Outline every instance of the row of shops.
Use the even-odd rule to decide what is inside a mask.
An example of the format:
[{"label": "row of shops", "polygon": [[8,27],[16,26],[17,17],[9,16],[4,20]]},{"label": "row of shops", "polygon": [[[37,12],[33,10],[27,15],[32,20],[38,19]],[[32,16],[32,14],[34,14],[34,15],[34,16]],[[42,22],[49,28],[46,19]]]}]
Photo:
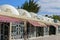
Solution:
[{"label": "row of shops", "polygon": [[[33,21],[35,23],[32,23],[32,21],[29,21],[28,20],[24,26],[24,23],[25,22],[16,24],[12,23],[15,25],[12,25],[12,39],[15,38],[13,39],[18,39],[22,38],[20,39],[24,38],[25,34],[26,36],[26,38],[30,38],[43,36],[48,35],[55,35],[59,33],[60,33],[60,28],[59,30],[60,25],[58,26],[50,25],[48,26],[43,23],[41,25],[41,22],[39,23],[35,21]],[[26,25],[26,29],[25,27]]]},{"label": "row of shops", "polygon": [[[36,21],[36,20],[31,20],[31,19],[19,19],[20,18],[17,19],[12,17],[6,17],[6,16],[2,16],[0,15],[0,17],[1,19],[0,19],[0,33],[1,34],[0,37],[1,37],[1,40],[4,40],[7,39],[8,40],[8,37],[9,37],[9,40],[13,39],[14,40],[14,39],[26,39],[27,38],[28,39],[28,38],[33,38],[33,37],[40,37],[40,36],[45,36],[45,35],[56,35],[56,34],[60,34],[60,25],[55,24],[55,25],[52,25],[52,24],[51,25],[46,24],[39,21]],[[8,19],[9,18],[9,19]],[[5,37],[6,37],[6,38]],[[5,39],[4,39],[5,38]]]},{"label": "row of shops", "polygon": [[5,12],[0,12],[0,40],[15,40],[20,39],[18,40],[22,39],[27,40],[29,38],[38,37],[48,35],[55,35],[60,34],[60,23],[48,22],[47,20],[47,22],[40,20],[36,18],[29,18],[25,16],[16,15],[11,13]]}]

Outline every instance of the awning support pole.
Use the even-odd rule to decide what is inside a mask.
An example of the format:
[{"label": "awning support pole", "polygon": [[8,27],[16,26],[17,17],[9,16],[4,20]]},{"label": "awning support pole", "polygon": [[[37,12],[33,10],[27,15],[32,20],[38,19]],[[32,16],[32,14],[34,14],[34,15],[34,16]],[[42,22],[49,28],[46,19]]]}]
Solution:
[{"label": "awning support pole", "polygon": [[11,30],[12,26],[12,22],[10,22],[10,26],[9,30],[10,28],[9,35],[9,40],[11,40],[11,32],[12,28]]},{"label": "awning support pole", "polygon": [[58,27],[56,27],[56,35],[58,35]]},{"label": "awning support pole", "polygon": [[36,34],[37,30],[36,32],[36,26],[35,29],[35,36],[36,38]]},{"label": "awning support pole", "polygon": [[25,20],[24,23],[24,40],[27,40],[27,24]]},{"label": "awning support pole", "polygon": [[31,36],[31,23],[30,25],[30,38]]}]

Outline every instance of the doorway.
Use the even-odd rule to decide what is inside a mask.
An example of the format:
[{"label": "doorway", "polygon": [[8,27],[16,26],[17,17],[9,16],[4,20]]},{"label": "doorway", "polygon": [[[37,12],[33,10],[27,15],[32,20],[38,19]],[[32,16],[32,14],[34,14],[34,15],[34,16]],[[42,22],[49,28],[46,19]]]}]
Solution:
[{"label": "doorway", "polygon": [[9,40],[9,32],[10,24],[5,22],[0,22],[0,40]]},{"label": "doorway", "polygon": [[36,36],[44,36],[44,28],[42,27],[37,27],[36,32],[37,30],[36,34],[37,32]]},{"label": "doorway", "polygon": [[56,33],[56,28],[54,26],[50,26],[49,29],[49,35],[55,35]]}]

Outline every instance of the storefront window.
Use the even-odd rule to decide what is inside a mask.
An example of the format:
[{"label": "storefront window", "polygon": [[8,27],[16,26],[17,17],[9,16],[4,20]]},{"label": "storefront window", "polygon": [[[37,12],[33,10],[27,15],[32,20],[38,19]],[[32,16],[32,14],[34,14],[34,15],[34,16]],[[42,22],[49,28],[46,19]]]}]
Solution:
[{"label": "storefront window", "polygon": [[12,32],[13,34],[11,35],[17,35],[15,34],[16,32],[16,26],[12,26]]},{"label": "storefront window", "polygon": [[23,38],[23,33],[24,23],[12,23],[12,35],[14,39],[19,39]]},{"label": "storefront window", "polygon": [[39,36],[43,36],[44,34],[44,27],[37,27],[36,30],[36,36],[38,37]]},{"label": "storefront window", "polygon": [[34,34],[35,32],[35,27],[31,26],[31,30],[30,28],[31,32],[31,37],[35,37],[36,34]]},{"label": "storefront window", "polygon": [[60,33],[60,26],[58,26],[58,33]]},{"label": "storefront window", "polygon": [[48,27],[44,27],[44,35],[49,35],[49,28]]},{"label": "storefront window", "polygon": [[27,24],[27,30],[28,38],[35,37],[36,35],[35,27],[32,25],[28,23]]},{"label": "storefront window", "polygon": [[52,25],[50,25],[49,30],[49,35],[56,35],[56,27],[55,27]]}]

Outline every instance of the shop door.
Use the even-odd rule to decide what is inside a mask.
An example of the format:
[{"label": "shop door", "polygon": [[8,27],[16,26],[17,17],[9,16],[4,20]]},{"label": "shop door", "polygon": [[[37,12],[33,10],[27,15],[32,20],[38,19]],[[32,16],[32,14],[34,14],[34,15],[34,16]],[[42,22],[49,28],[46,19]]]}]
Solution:
[{"label": "shop door", "polygon": [[43,36],[44,32],[44,28],[42,27],[37,27],[36,31],[37,29],[37,36]]},{"label": "shop door", "polygon": [[54,26],[50,26],[49,29],[49,35],[55,35],[56,33],[56,28]]},{"label": "shop door", "polygon": [[9,40],[9,23],[0,22],[0,40]]}]

